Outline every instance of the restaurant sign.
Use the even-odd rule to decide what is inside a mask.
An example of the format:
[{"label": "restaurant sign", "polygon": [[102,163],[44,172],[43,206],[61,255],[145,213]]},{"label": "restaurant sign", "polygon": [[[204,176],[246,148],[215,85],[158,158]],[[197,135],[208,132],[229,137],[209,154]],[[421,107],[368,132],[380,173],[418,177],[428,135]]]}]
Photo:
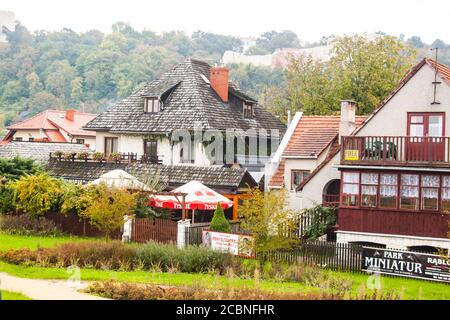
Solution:
[{"label": "restaurant sign", "polygon": [[202,230],[202,241],[203,245],[208,246],[213,250],[225,252],[244,257],[252,257],[254,256],[251,250],[251,244],[253,240],[253,237],[247,235],[216,232],[208,230]]},{"label": "restaurant sign", "polygon": [[446,257],[438,255],[386,249],[363,247],[362,256],[362,270],[366,272],[385,274],[414,278],[418,278],[450,283],[450,260]]},{"label": "restaurant sign", "polygon": [[344,160],[347,161],[356,161],[360,160],[359,151],[360,150],[344,150]]}]

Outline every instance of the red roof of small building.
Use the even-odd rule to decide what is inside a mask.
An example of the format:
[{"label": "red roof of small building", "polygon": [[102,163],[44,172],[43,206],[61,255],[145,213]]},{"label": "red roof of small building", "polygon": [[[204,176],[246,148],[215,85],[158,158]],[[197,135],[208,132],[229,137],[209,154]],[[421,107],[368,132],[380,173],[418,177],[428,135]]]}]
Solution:
[{"label": "red roof of small building", "polygon": [[[283,157],[308,157],[317,158],[329,145],[339,132],[340,116],[302,116],[296,127],[286,148],[283,153]],[[355,122],[357,127],[368,117],[365,116],[356,116]]]},{"label": "red roof of small building", "polygon": [[[315,158],[319,157],[321,153],[337,139],[339,132],[340,116],[302,116],[299,121],[282,155],[282,158],[290,157],[301,158]],[[277,170],[270,180],[269,186],[273,188],[279,188],[283,186],[284,182],[285,159],[281,159]],[[357,127],[361,125],[368,116],[356,116],[355,121]],[[333,147],[331,151],[336,151]]]},{"label": "red roof of small building", "polygon": [[43,130],[51,142],[68,142],[62,133],[63,132],[75,136],[95,136],[95,132],[81,129],[85,124],[94,119],[97,115],[77,111],[73,111],[73,120],[66,116],[68,111],[60,110],[46,110],[30,118],[7,127],[10,132],[8,134],[5,139],[11,138],[11,133],[20,130]]}]

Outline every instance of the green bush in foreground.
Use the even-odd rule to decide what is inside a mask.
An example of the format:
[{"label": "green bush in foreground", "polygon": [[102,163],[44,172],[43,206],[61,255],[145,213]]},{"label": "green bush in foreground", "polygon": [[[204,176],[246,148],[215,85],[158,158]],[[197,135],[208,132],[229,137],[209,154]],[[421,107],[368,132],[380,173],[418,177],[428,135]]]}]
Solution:
[{"label": "green bush in foreground", "polygon": [[206,272],[214,270],[222,271],[232,258],[230,255],[215,251],[205,247],[193,246],[189,246],[180,250],[176,246],[169,244],[161,244],[154,242],[149,242],[144,245],[140,246],[137,252],[137,260],[143,265],[145,269],[159,269],[162,271],[176,270],[182,272]]},{"label": "green bush in foreground", "polygon": [[339,300],[344,298],[343,293],[321,292],[298,292],[288,293],[264,291],[257,288],[239,288],[241,289],[229,288],[220,289],[206,288],[201,286],[195,285],[180,287],[164,287],[156,285],[149,285],[129,283],[123,283],[111,281],[96,282],[89,285],[88,292],[94,294],[113,299],[120,300]]}]

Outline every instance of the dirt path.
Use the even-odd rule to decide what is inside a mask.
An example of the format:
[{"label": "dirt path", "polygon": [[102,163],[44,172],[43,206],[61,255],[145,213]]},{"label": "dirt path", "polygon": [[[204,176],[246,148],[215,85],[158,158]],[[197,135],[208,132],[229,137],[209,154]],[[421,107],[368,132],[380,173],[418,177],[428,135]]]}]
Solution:
[{"label": "dirt path", "polygon": [[62,280],[51,280],[29,279],[15,277],[8,274],[0,272],[0,289],[24,294],[30,298],[37,300],[107,300],[107,299],[84,293],[78,291],[86,288],[88,284],[86,282],[75,284]]}]

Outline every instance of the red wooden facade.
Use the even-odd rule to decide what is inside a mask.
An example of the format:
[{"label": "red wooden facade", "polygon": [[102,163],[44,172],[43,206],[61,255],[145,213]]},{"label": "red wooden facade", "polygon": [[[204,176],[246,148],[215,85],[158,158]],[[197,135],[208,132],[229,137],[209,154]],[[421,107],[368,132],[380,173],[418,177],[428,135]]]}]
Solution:
[{"label": "red wooden facade", "polygon": [[[450,190],[447,186],[450,178],[450,173],[386,170],[365,169],[362,165],[359,169],[342,169],[341,176],[341,191],[338,215],[338,230],[369,233],[390,234],[422,237],[443,238],[448,237],[450,219],[449,200],[443,197],[444,193],[448,194]],[[410,207],[402,206],[403,202],[401,190],[402,186],[402,175],[417,176],[417,185],[411,186],[417,189],[417,195],[411,203],[411,197],[406,199],[406,204]],[[387,185],[395,190],[396,195],[389,197],[394,200],[389,202],[390,207],[382,207],[382,196],[380,190],[383,185],[381,181],[382,175],[395,176],[396,183]],[[437,195],[435,201],[423,200],[425,190],[435,189]],[[369,196],[370,202],[364,201],[363,186],[372,186],[376,192]],[[432,187],[423,184],[422,177],[435,177],[438,182],[436,186]],[[348,183],[351,188],[345,188],[345,173],[356,174],[355,181]],[[370,184],[362,178],[364,174],[374,174],[378,182]],[[350,198],[346,189],[353,190],[356,194]],[[411,209],[412,202],[415,208]],[[435,207],[429,204],[434,203]]]},{"label": "red wooden facade", "polygon": [[348,208],[340,208],[338,215],[338,230],[347,231],[386,234],[405,235],[422,237],[447,238],[449,215],[437,212],[408,211],[372,209]]}]

